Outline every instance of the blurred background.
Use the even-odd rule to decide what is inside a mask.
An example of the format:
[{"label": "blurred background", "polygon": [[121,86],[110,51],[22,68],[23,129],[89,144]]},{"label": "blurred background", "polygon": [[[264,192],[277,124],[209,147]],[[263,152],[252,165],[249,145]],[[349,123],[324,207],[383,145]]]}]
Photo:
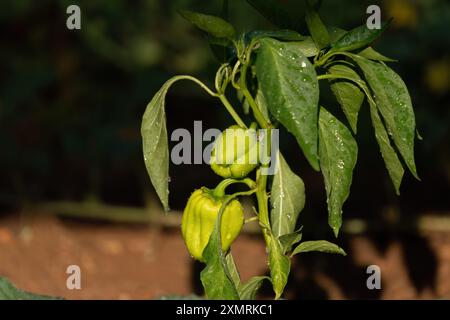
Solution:
[{"label": "blurred background", "polygon": [[[203,185],[214,186],[219,180],[206,165],[171,165],[170,201],[173,211],[164,216],[144,167],[141,145],[140,122],[147,103],[166,80],[177,73],[194,75],[211,86],[218,63],[212,54],[204,35],[177,14],[180,8],[220,15],[221,1],[180,0],[94,1],[0,1],[0,144],[2,148],[0,159],[0,273],[25,290],[71,298],[144,299],[173,294],[202,294],[198,278],[201,267],[190,259],[184,247],[179,229],[180,214],[191,191]],[[400,60],[390,65],[402,76],[409,88],[416,114],[418,130],[424,141],[416,141],[416,156],[420,182],[407,173],[398,198],[395,194],[374,138],[367,106],[361,111],[357,138],[360,150],[350,197],[346,204],[342,237],[336,241],[348,252],[347,258],[308,253],[295,260],[285,297],[293,299],[391,299],[450,298],[450,32],[450,3],[445,0],[324,1],[320,13],[327,24],[349,29],[365,23],[367,5],[378,4],[382,9],[382,19],[394,18],[393,23],[374,47],[386,56]],[[292,169],[305,180],[307,203],[300,220],[307,240],[326,239],[335,241],[327,224],[326,199],[322,177],[308,166],[292,137],[282,132],[281,147]],[[193,132],[194,120],[203,120],[203,128],[223,128],[232,122],[219,104],[190,83],[175,84],[167,96],[168,131],[183,127]],[[266,272],[265,251],[261,237],[249,228],[234,245],[233,252],[244,279]],[[239,31],[275,28],[244,0],[231,0],[229,18]],[[82,290],[69,291],[66,287],[66,267],[72,264],[80,265],[82,272]],[[368,290],[366,268],[372,264],[380,265],[382,272],[382,290]],[[81,30],[68,30],[66,8],[73,3],[81,7]],[[300,21],[305,34],[303,1],[280,0]],[[321,90],[322,105],[337,107],[328,90]],[[264,287],[261,297],[271,297],[270,288]]]}]

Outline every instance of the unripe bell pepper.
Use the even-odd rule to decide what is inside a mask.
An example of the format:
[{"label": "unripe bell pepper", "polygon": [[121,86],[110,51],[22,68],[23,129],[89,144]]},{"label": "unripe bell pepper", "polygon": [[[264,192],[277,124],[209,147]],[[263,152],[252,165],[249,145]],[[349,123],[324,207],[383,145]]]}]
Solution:
[{"label": "unripe bell pepper", "polygon": [[256,124],[251,125],[250,129],[244,129],[236,125],[234,125],[222,132],[215,142],[211,154],[211,159],[210,164],[213,171],[221,177],[228,178],[240,179],[244,178],[259,165],[259,145],[257,132],[255,131]]},{"label": "unripe bell pepper", "polygon": [[[182,234],[188,250],[192,257],[204,263],[203,252],[213,231],[217,217],[224,200],[224,193],[220,190],[216,192],[205,187],[203,187],[193,192],[188,201],[182,217]],[[243,208],[238,200],[234,199],[227,204],[222,214],[221,223],[221,243],[223,251],[227,251],[240,232],[244,223],[244,213]]]}]

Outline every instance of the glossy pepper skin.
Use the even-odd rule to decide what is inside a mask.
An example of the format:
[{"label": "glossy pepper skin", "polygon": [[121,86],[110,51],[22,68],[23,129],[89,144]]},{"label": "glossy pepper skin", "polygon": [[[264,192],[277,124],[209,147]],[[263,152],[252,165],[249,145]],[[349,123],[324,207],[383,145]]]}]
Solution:
[{"label": "glossy pepper skin", "polygon": [[[204,187],[193,192],[188,201],[182,217],[182,234],[188,250],[192,257],[200,261],[205,262],[202,255],[214,228],[217,216],[224,200],[214,196],[212,190]],[[221,226],[221,242],[223,251],[227,251],[240,232],[244,223],[244,213],[243,208],[238,200],[232,200],[226,207],[222,215]]]},{"label": "glossy pepper skin", "polygon": [[211,154],[211,159],[210,164],[213,171],[220,176],[224,178],[229,178],[240,179],[244,178],[259,165],[259,146],[258,137],[254,128],[244,129],[236,125],[234,125],[222,132],[215,142]]}]

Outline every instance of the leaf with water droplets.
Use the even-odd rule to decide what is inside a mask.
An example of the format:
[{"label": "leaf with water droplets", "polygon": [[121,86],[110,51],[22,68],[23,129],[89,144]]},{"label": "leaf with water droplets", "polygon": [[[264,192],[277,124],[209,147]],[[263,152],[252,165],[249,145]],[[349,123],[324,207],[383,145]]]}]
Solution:
[{"label": "leaf with water droplets", "polygon": [[257,78],[264,95],[270,114],[291,132],[295,137],[307,159],[315,170],[319,170],[317,151],[317,122],[319,91],[316,73],[314,68],[306,57],[299,51],[294,43],[284,43],[270,38],[260,39],[260,47],[257,54],[256,65]]},{"label": "leaf with water droplets", "polygon": [[271,227],[273,234],[277,237],[293,233],[295,229],[296,224],[299,214],[304,207],[305,203],[305,188],[302,179],[293,172],[291,170],[281,153],[278,151],[276,155],[276,163],[277,169],[273,179],[271,190],[271,195],[270,200],[272,209],[270,213]]},{"label": "leaf with water droplets", "polygon": [[390,62],[394,62],[397,60],[389,58],[381,54],[375,50],[371,47],[368,47],[357,54],[367,59],[378,61]]},{"label": "leaf with water droplets", "polygon": [[328,214],[328,222],[336,237],[342,224],[342,206],[348,197],[352,180],[353,170],[356,164],[358,148],[357,144],[348,128],[321,106],[319,117],[319,152],[321,169],[324,179],[327,194]]},{"label": "leaf with water droplets", "polygon": [[276,299],[280,298],[283,292],[286,285],[290,270],[290,261],[289,257],[284,254],[280,243],[279,239],[270,234],[270,240],[268,244],[269,256],[269,263],[271,279],[273,288],[276,295]]},{"label": "leaf with water droplets", "polygon": [[383,123],[378,112],[377,108],[375,104],[369,100],[370,106],[370,110],[372,122],[375,132],[375,136],[380,148],[381,153],[385,163],[387,169],[395,188],[397,194],[400,194],[400,187],[404,173],[404,170],[402,164],[399,159],[397,153],[391,145],[390,141],[389,136]]},{"label": "leaf with water droplets", "polygon": [[320,53],[311,37],[306,37],[303,41],[293,42],[293,45],[297,46],[297,49],[301,51],[304,56],[309,57],[313,57]]},{"label": "leaf with water droplets", "polygon": [[358,85],[348,79],[358,82],[362,80],[357,73],[357,72],[348,66],[343,64],[334,64],[327,70],[331,75],[344,76],[346,79],[331,80],[331,89],[342,109],[354,133],[357,133],[357,126],[358,114],[365,97],[364,93],[361,90]]},{"label": "leaf with water droplets", "polygon": [[269,113],[266,100],[264,96],[264,94],[260,88],[258,88],[255,99],[258,107],[266,120],[268,121],[270,120],[269,115]]},{"label": "leaf with water droplets", "polygon": [[347,30],[338,27],[332,26],[327,26],[327,28],[330,38],[330,40],[332,43],[336,41],[340,38],[345,34],[347,33]]},{"label": "leaf with water droplets", "polygon": [[361,49],[369,45],[380,36],[389,25],[392,20],[386,21],[388,22],[383,22],[381,28],[377,29],[369,29],[366,24],[362,25],[347,32],[341,37],[335,41],[331,44],[331,48],[329,52],[350,51]]},{"label": "leaf with water droplets", "polygon": [[156,192],[166,211],[169,210],[169,192],[168,185],[170,180],[169,173],[169,160],[168,141],[166,124],[165,103],[165,97],[168,90],[173,83],[181,79],[194,80],[194,78],[187,76],[176,76],[167,81],[154,96],[147,106],[142,120],[141,129],[143,148],[143,155],[146,168]]},{"label": "leaf with water droplets", "polygon": [[399,152],[402,156],[411,173],[418,179],[414,156],[414,142],[416,126],[415,123],[415,117],[410,96],[407,88],[405,84],[398,74],[384,64],[372,61],[357,55],[353,55],[354,59],[361,68],[374,95],[377,108],[384,120],[387,130]]}]

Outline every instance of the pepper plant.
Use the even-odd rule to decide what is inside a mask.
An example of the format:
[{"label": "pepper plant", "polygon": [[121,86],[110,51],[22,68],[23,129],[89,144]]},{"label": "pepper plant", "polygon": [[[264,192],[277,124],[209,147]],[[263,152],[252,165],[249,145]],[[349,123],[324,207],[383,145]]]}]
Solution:
[{"label": "pepper plant", "polygon": [[[349,195],[353,170],[357,161],[358,146],[356,141],[358,114],[362,106],[369,108],[374,133],[389,175],[398,195],[405,167],[418,179],[414,158],[415,118],[407,87],[398,74],[386,64],[392,61],[369,46],[388,28],[389,22],[383,23],[379,29],[368,29],[365,24],[349,31],[325,25],[318,14],[318,3],[306,2],[305,20],[310,35],[301,35],[296,22],[290,23],[287,13],[273,1],[247,0],[261,13],[283,29],[266,31],[259,30],[238,34],[233,26],[223,18],[189,11],[180,11],[181,15],[207,34],[212,51],[224,62],[218,67],[213,90],[198,79],[188,75],[175,76],[166,82],[149,103],[143,117],[142,130],[144,159],[152,183],[164,208],[168,210],[169,157],[165,110],[165,96],[170,86],[178,80],[190,80],[199,85],[206,93],[220,101],[237,124],[231,128],[242,130],[243,136],[251,128],[266,129],[268,144],[274,128],[283,127],[294,136],[303,154],[313,169],[322,173],[326,189],[329,225],[337,238],[342,222],[342,207]],[[287,282],[293,255],[305,252],[316,251],[345,254],[344,250],[329,241],[302,241],[301,227],[297,229],[297,221],[305,203],[305,186],[300,176],[293,172],[279,150],[270,155],[278,167],[273,175],[262,174],[268,163],[237,162],[238,158],[248,153],[251,146],[238,141],[230,146],[223,142],[221,136],[216,141],[212,152],[211,165],[214,172],[225,179],[213,190],[202,186],[192,194],[183,213],[182,232],[188,250],[192,257],[206,263],[200,277],[208,299],[254,299],[263,281],[271,281],[276,300],[281,297]],[[256,197],[255,217],[248,220],[258,222],[267,248],[270,276],[256,276],[242,283],[229,248],[241,230],[244,220],[243,210],[238,199],[245,196]],[[329,85],[346,118],[344,123],[319,103],[319,80]],[[216,163],[217,154],[224,148],[236,152],[230,163]],[[247,190],[226,195],[226,187],[236,183],[243,184]],[[243,108],[236,109],[228,98],[230,94],[236,94]],[[253,124],[245,123],[241,117],[244,112],[253,118]]]}]

